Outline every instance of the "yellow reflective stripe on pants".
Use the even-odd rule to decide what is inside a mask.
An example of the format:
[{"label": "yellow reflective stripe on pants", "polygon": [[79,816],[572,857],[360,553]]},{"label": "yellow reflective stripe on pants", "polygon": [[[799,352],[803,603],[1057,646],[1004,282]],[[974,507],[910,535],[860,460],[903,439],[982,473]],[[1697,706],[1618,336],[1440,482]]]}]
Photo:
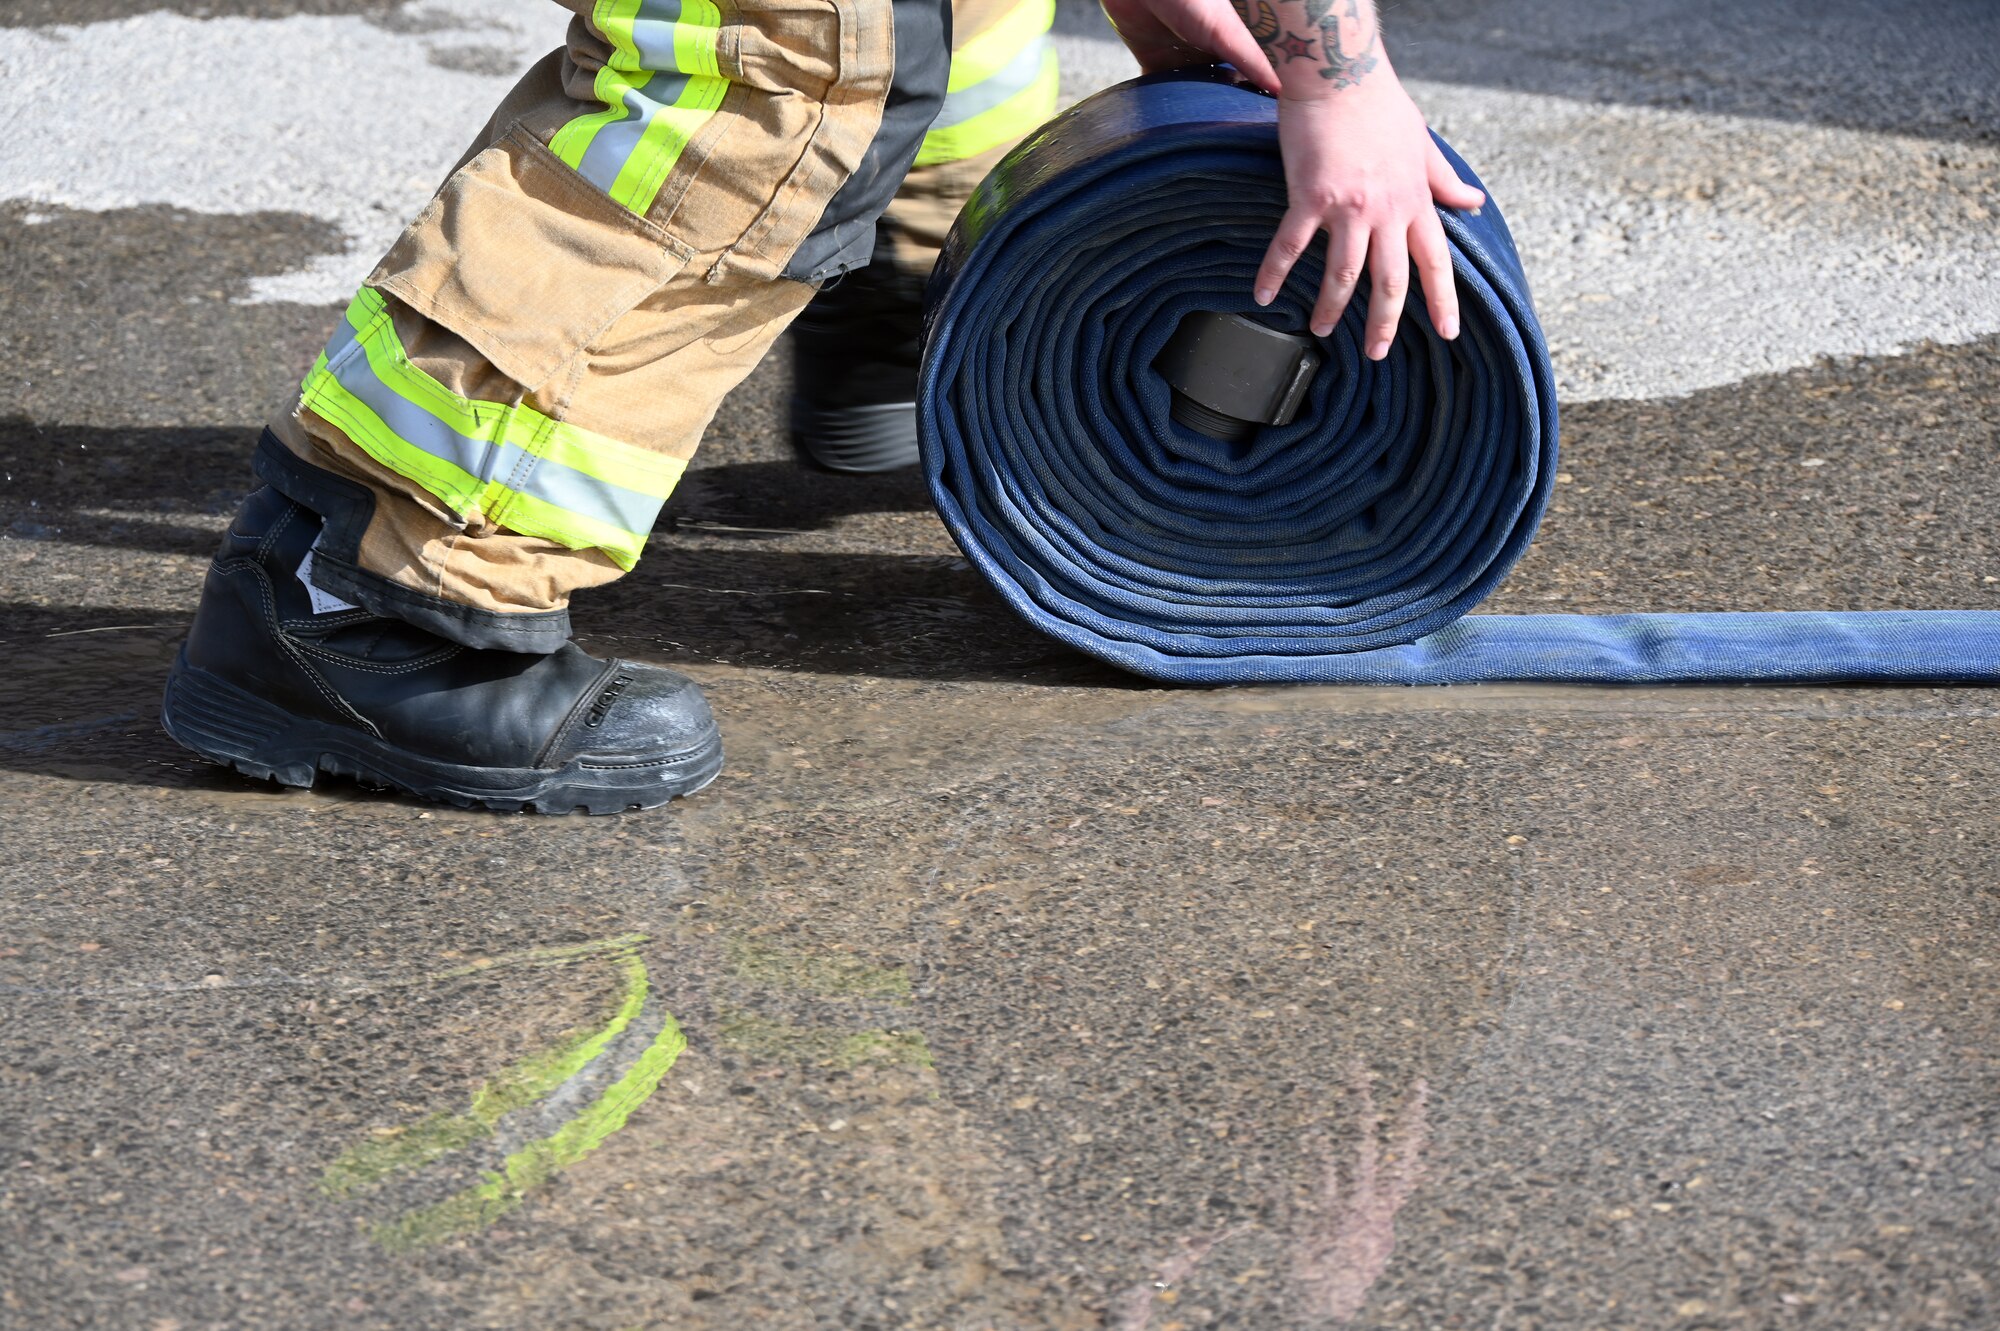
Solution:
[{"label": "yellow reflective stripe on pants", "polygon": [[983,82],[1011,63],[1022,51],[1052,29],[1056,9],[1055,0],[1023,0],[997,22],[966,41],[952,53],[946,93],[956,93]]},{"label": "yellow reflective stripe on pants", "polygon": [[1057,106],[1059,81],[1056,50],[1048,31],[1053,22],[1054,0],[1025,0],[998,23],[973,39],[953,55],[946,98],[914,161],[917,168],[968,159],[1022,137],[1053,116]]},{"label": "yellow reflective stripe on pants", "polygon": [[636,563],[659,509],[685,467],[681,462],[550,417],[522,403],[506,404],[462,398],[409,361],[382,295],[363,288],[304,382],[302,405],[334,425],[379,463],[416,482],[460,516],[476,511],[496,525],[576,549],[596,547],[627,571]]},{"label": "yellow reflective stripe on pants", "polygon": [[595,92],[606,108],[569,121],[550,140],[554,154],[621,204],[639,214],[648,211],[685,146],[719,106],[730,84],[719,72],[716,47],[720,32],[720,12],[712,0],[597,0],[590,22],[612,47],[611,56],[595,77]]}]

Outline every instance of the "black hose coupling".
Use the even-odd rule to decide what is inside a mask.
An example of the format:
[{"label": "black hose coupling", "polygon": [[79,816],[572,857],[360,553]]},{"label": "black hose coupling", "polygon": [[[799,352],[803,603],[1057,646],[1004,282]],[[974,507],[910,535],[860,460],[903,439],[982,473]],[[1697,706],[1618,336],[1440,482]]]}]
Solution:
[{"label": "black hose coupling", "polygon": [[1241,315],[1197,311],[1186,316],[1152,365],[1172,388],[1170,415],[1178,423],[1220,441],[1236,444],[1251,440],[1261,426],[1281,426],[1292,422],[1324,357],[1312,338],[1280,332]]}]

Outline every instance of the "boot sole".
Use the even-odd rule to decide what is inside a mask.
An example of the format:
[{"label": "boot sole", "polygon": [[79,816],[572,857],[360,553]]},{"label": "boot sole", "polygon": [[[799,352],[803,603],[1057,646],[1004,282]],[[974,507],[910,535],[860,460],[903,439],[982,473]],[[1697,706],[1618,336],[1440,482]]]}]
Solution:
[{"label": "boot sole", "polygon": [[168,677],[162,711],[163,727],[176,742],[200,756],[251,777],[293,787],[313,787],[318,773],[350,777],[435,802],[507,812],[605,814],[658,807],[703,788],[718,776],[723,762],[720,735],[713,727],[699,745],[658,759],[626,764],[593,764],[578,760],[552,770],[481,767],[430,760],[354,729],[296,717],[207,671],[190,666],[182,652]]},{"label": "boot sole", "polygon": [[821,407],[794,397],[789,408],[789,422],[793,446],[804,459],[823,470],[847,474],[875,474],[915,467],[921,460],[913,402],[841,407]]}]

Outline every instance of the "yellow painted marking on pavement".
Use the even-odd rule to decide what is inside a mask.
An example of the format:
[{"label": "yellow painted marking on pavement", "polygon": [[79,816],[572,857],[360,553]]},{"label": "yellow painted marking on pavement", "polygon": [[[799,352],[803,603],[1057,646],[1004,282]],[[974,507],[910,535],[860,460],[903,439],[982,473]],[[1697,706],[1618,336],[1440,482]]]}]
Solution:
[{"label": "yellow painted marking on pavement", "polygon": [[865,1063],[924,1068],[934,1067],[932,1054],[922,1032],[879,1029],[856,1031],[790,1025],[738,1010],[725,1009],[719,1012],[717,1033],[722,1042],[757,1057],[812,1064],[846,1070]]},{"label": "yellow painted marking on pavement", "polygon": [[[389,1251],[407,1251],[485,1228],[520,1205],[525,1196],[597,1148],[609,1136],[623,1127],[630,1114],[651,1096],[687,1044],[678,1024],[668,1015],[658,1036],[624,1077],[607,1090],[603,1096],[553,1134],[510,1154],[500,1172],[488,1172],[481,1183],[442,1201],[372,1228],[371,1237]],[[644,970],[639,970],[643,1000]]]},{"label": "yellow painted marking on pavement", "polygon": [[[318,1185],[331,1198],[350,1197],[493,1135],[504,1116],[546,1099],[590,1067],[640,1015],[651,990],[647,970],[637,950],[647,936],[631,934],[582,944],[531,949],[480,960],[431,976],[432,982],[461,978],[508,966],[561,967],[598,959],[608,961],[622,974],[622,992],[614,1009],[598,1029],[569,1034],[551,1047],[511,1063],[479,1087],[465,1112],[434,1114],[405,1129],[357,1144],[325,1168]],[[672,1015],[663,1013],[661,1029],[628,1070],[601,1095],[551,1134],[510,1153],[499,1171],[487,1171],[480,1182],[445,1199],[372,1226],[371,1237],[391,1251],[405,1251],[482,1229],[519,1205],[525,1196],[596,1149],[652,1095],[687,1043]]]}]

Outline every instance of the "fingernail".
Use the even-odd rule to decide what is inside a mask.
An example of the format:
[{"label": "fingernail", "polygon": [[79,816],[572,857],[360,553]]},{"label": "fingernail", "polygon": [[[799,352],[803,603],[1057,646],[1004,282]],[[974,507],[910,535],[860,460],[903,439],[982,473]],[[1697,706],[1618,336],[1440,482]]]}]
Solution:
[{"label": "fingernail", "polygon": [[1480,216],[1482,212],[1482,206],[1475,206],[1470,211],[1470,216]]},{"label": "fingernail", "polygon": [[1275,290],[1266,286],[1255,290],[1255,300],[1260,306],[1269,305],[1274,298]]},{"label": "fingernail", "polygon": [[1443,338],[1447,340],[1455,339],[1459,332],[1459,326],[1456,317],[1445,319],[1440,326],[1440,332]]},{"label": "fingernail", "polygon": [[1370,347],[1368,354],[1371,360],[1381,360],[1385,358],[1391,345],[1388,341],[1378,341]]},{"label": "fingernail", "polygon": [[1314,323],[1311,327],[1311,332],[1316,336],[1322,337],[1329,336],[1332,331],[1332,325]]}]

